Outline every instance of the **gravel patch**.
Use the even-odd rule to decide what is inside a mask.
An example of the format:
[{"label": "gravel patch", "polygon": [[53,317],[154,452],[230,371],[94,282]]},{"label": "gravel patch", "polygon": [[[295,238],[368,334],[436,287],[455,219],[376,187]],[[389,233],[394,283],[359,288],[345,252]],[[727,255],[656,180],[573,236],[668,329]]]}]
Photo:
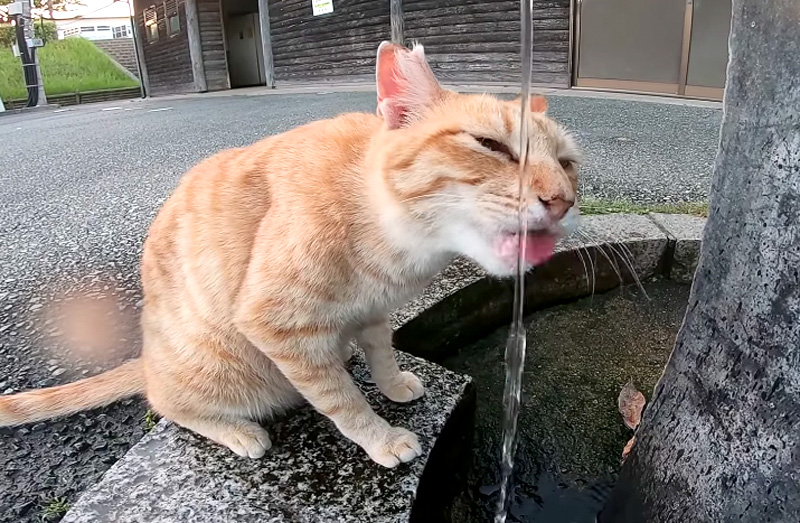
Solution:
[{"label": "gravel patch", "polygon": [[584,151],[585,161],[581,170],[581,190],[584,195],[607,199],[627,199],[637,203],[669,203],[705,201],[707,197],[717,149],[721,114],[719,109],[703,107],[622,100],[554,96],[550,100],[550,115],[573,131]]}]

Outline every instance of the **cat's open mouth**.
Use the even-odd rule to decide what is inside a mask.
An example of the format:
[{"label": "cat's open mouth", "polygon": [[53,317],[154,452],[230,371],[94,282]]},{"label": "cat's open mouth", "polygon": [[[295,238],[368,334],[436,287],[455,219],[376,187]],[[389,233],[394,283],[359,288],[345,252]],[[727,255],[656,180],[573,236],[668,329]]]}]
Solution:
[{"label": "cat's open mouth", "polygon": [[[556,242],[559,236],[553,232],[544,230],[546,231],[529,231],[526,236],[524,252],[524,259],[527,265],[532,266],[541,265],[550,259],[553,255]],[[494,246],[496,255],[511,267],[515,266],[517,262],[519,249],[519,238],[517,233],[502,233],[495,239]]]}]

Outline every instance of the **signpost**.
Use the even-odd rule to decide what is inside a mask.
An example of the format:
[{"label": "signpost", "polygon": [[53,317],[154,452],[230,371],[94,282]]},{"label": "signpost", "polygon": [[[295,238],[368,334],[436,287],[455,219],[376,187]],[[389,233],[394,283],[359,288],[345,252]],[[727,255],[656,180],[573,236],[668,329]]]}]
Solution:
[{"label": "signpost", "polygon": [[39,63],[38,55],[35,50],[43,46],[43,40],[35,37],[33,23],[31,16],[31,0],[21,0],[8,5],[8,14],[13,16],[17,25],[17,46],[15,50],[15,56],[18,52],[22,60],[26,86],[28,90],[28,106],[43,106],[47,104]]}]

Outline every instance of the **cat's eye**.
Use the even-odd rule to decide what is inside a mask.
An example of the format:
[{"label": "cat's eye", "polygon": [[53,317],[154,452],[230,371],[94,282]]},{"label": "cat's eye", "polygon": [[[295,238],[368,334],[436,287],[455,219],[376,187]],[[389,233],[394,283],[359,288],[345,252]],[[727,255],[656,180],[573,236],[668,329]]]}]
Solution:
[{"label": "cat's eye", "polygon": [[510,160],[514,161],[514,156],[509,147],[502,143],[496,140],[490,138],[480,137],[476,137],[476,139],[480,145],[494,152],[497,152],[506,155]]},{"label": "cat's eye", "polygon": [[574,162],[570,160],[566,159],[560,159],[559,161],[562,168],[566,170],[570,168],[572,166]]}]

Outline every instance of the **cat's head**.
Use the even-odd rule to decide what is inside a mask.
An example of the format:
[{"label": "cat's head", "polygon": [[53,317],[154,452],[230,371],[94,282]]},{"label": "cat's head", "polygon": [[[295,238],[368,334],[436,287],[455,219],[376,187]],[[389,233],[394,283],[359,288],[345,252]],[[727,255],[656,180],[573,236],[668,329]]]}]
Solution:
[{"label": "cat's head", "polygon": [[[410,234],[424,234],[419,243],[434,243],[440,249],[472,258],[492,274],[505,276],[513,273],[517,258],[518,202],[520,179],[520,149],[521,101],[504,101],[488,95],[465,95],[442,89],[428,65],[421,45],[410,50],[384,41],[378,50],[377,71],[378,113],[384,120],[389,131],[383,133],[380,147],[383,176],[394,200],[419,227]],[[561,234],[563,221],[577,215],[576,196],[578,149],[566,131],[545,115],[546,103],[543,97],[532,97],[530,101],[527,198],[528,226],[526,260],[530,266],[542,263],[552,255],[556,238]]]}]

